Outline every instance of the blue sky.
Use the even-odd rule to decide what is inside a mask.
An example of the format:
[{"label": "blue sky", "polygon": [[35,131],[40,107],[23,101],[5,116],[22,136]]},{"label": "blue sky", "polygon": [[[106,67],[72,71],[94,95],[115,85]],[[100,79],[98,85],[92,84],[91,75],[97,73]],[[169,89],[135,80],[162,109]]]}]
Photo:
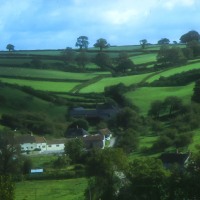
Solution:
[{"label": "blue sky", "polygon": [[78,37],[83,35],[88,36],[91,48],[98,38],[104,38],[112,45],[126,45],[139,44],[139,40],[143,39],[147,39],[149,43],[155,43],[160,39],[165,37],[172,41],[179,41],[180,36],[191,30],[195,30],[200,32],[200,0],[0,0],[0,50],[5,50],[7,44],[10,43],[14,45],[16,50],[29,49],[62,49],[68,47],[75,48],[75,44]]}]

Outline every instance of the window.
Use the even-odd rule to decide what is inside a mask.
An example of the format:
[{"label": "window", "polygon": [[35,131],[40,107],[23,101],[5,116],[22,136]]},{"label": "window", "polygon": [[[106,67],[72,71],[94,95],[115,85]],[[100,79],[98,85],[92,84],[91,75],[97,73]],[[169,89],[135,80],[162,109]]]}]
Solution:
[{"label": "window", "polygon": [[53,145],[48,145],[48,147],[51,147]]},{"label": "window", "polygon": [[56,146],[57,147],[59,147],[58,143]]},{"label": "window", "polygon": [[43,148],[45,148],[44,144],[42,147]]}]

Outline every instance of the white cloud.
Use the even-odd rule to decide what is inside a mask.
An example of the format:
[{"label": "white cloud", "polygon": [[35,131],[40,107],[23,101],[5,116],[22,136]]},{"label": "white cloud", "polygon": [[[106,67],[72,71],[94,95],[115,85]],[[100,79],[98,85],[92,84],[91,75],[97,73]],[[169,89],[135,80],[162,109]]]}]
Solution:
[{"label": "white cloud", "polygon": [[190,6],[194,6],[195,4],[195,0],[167,0],[169,1],[164,1],[163,6],[167,9],[171,10],[175,8],[186,7]]}]

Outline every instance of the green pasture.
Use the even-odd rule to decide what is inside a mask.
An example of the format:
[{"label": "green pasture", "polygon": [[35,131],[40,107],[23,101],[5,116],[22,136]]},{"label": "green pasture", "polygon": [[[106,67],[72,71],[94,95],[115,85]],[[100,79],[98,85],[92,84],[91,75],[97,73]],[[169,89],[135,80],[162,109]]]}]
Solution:
[{"label": "green pasture", "polygon": [[188,150],[192,152],[197,152],[199,148],[195,148],[197,147],[200,147],[200,130],[196,130],[195,132],[194,130],[193,142],[189,145]]},{"label": "green pasture", "polygon": [[49,154],[45,155],[46,154],[41,155],[43,154],[39,155],[32,155],[28,157],[31,159],[31,160],[33,164],[33,166],[31,167],[36,168],[42,168],[46,165],[47,165],[58,158],[57,156]]},{"label": "green pasture", "polygon": [[140,75],[133,75],[129,76],[115,77],[104,78],[99,81],[84,88],[80,90],[80,93],[89,93],[93,92],[100,93],[104,91],[104,88],[109,86],[116,85],[120,83],[122,83],[128,86],[132,84],[136,84],[142,81],[145,77],[149,75],[150,74],[142,74]]},{"label": "green pasture", "polygon": [[0,64],[2,65],[6,64],[4,65],[8,64],[7,65],[9,64],[10,65],[16,64],[14,65],[20,65],[26,63],[30,63],[31,61],[32,60],[28,58],[24,59],[26,58],[21,59],[17,59],[13,58],[1,59],[0,57]]},{"label": "green pasture", "polygon": [[57,121],[65,121],[66,107],[67,106],[57,106],[51,103],[45,101],[36,97],[34,97],[28,94],[17,89],[11,88],[6,86],[4,87],[0,87],[0,93],[6,100],[5,104],[0,104],[0,115],[3,113],[17,113],[22,111],[36,113],[45,113],[51,118]]},{"label": "green pasture", "polygon": [[104,72],[86,73],[81,73],[65,72],[56,70],[38,69],[17,68],[15,68],[17,67],[0,67],[0,75],[13,76],[18,76],[30,78],[39,78],[60,79],[64,79],[83,80],[88,80],[102,74],[108,74],[108,72]]},{"label": "green pasture", "polygon": [[154,81],[159,79],[159,78],[163,76],[163,77],[167,77],[180,73],[195,69],[200,69],[200,63],[195,63],[186,65],[180,67],[170,68],[167,70],[159,73],[151,77],[146,81],[149,83],[150,83]]},{"label": "green pasture", "polygon": [[139,144],[140,149],[144,148],[148,148],[152,147],[152,146],[154,143],[158,138],[158,136],[154,136],[150,135],[148,136],[140,136],[140,146]]},{"label": "green pasture", "polygon": [[130,99],[135,105],[139,107],[141,114],[147,115],[149,109],[152,102],[156,100],[164,100],[166,97],[171,96],[175,96],[180,97],[183,101],[185,103],[189,103],[190,101],[190,99],[193,93],[193,90],[194,84],[190,84],[186,86],[176,87],[146,87],[138,88],[137,90],[126,93],[126,97]]},{"label": "green pasture", "polygon": [[68,92],[76,86],[80,84],[79,82],[58,82],[44,81],[26,80],[16,79],[4,78],[0,78],[1,81],[7,83],[12,84],[16,84],[22,86],[28,86],[33,88],[33,89],[45,91],[58,92]]},{"label": "green pasture", "polygon": [[62,51],[63,50],[26,50],[22,51],[24,50],[18,50],[20,51],[15,51],[15,53],[21,54],[25,54],[30,55],[28,54],[39,55],[45,55],[58,56],[56,55],[60,56]]},{"label": "green pasture", "polygon": [[87,179],[83,178],[75,178],[77,179],[57,180],[51,180],[31,181],[25,181],[16,183],[15,196],[15,200],[67,200],[84,200],[84,192],[87,186]]},{"label": "green pasture", "polygon": [[157,60],[156,59],[157,54],[153,53],[149,54],[145,54],[141,55],[133,56],[130,58],[133,62],[135,64],[144,64],[149,62],[153,62]]}]

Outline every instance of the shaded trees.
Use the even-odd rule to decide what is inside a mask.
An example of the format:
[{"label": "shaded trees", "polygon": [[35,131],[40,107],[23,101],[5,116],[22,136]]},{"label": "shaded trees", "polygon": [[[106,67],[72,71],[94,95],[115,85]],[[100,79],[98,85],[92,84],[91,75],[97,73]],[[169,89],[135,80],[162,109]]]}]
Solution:
[{"label": "shaded trees", "polygon": [[66,142],[65,147],[65,152],[69,157],[73,163],[76,163],[80,161],[84,146],[82,139],[78,138],[73,138],[75,139],[71,139]]},{"label": "shaded trees", "polygon": [[193,41],[199,41],[200,40],[200,36],[198,32],[194,30],[192,30],[188,32],[180,37],[180,41],[183,43],[187,43]]},{"label": "shaded trees", "polygon": [[14,200],[14,183],[13,183],[11,178],[10,176],[0,175],[0,199],[3,200]]},{"label": "shaded trees", "polygon": [[193,89],[193,94],[191,100],[197,103],[200,103],[200,80],[197,80],[195,83],[195,85]]},{"label": "shaded trees", "polygon": [[186,62],[186,58],[185,58],[181,48],[177,47],[173,47],[171,48],[167,45],[162,45],[160,48],[160,49],[157,56],[157,62],[160,63],[164,66],[168,66],[182,64]]},{"label": "shaded trees", "polygon": [[166,38],[163,38],[159,40],[158,43],[160,45],[169,44],[170,42],[170,40]]},{"label": "shaded trees", "polygon": [[111,67],[112,67],[112,61],[108,54],[104,53],[100,52],[102,53],[98,53],[95,57],[94,59],[94,63],[96,64],[103,69],[107,69]]},{"label": "shaded trees", "polygon": [[120,72],[124,73],[128,71],[126,70],[133,70],[135,67],[134,63],[128,58],[128,54],[124,52],[123,52],[119,54],[117,60],[118,64],[116,68],[117,71]]},{"label": "shaded trees", "polygon": [[161,113],[163,110],[163,102],[159,100],[156,100],[152,102],[150,108],[148,112],[148,115],[154,117],[152,118],[158,119],[159,118]]},{"label": "shaded trees", "polygon": [[130,165],[129,169],[126,174],[126,179],[128,179],[127,184],[126,184],[120,189],[119,194],[117,200],[123,200],[138,199],[142,200],[151,199],[165,199],[167,191],[166,190],[168,177],[171,176],[169,172],[163,168],[163,165],[161,161],[157,159],[153,158],[140,158],[133,160],[130,164]]},{"label": "shaded trees", "polygon": [[4,131],[0,131],[0,164],[1,162],[0,169],[0,175],[3,174],[3,175],[12,174],[19,172],[19,163],[20,149],[19,145],[17,145],[15,140],[14,135],[11,131],[7,130],[2,130]]},{"label": "shaded trees", "polygon": [[139,133],[133,129],[129,128],[130,129],[125,130],[122,135],[119,135],[118,137],[117,146],[123,149],[125,153],[130,153],[135,150],[137,150],[137,149],[139,145]]},{"label": "shaded trees", "polygon": [[142,39],[141,41],[140,39],[140,44],[143,49],[146,47],[147,43],[148,43],[146,39]]},{"label": "shaded trees", "polygon": [[123,173],[127,167],[127,158],[121,149],[117,149],[107,148],[108,149],[101,150],[95,149],[91,151],[87,162],[87,166],[86,170],[89,177],[94,177],[89,179],[88,186],[86,190],[85,195],[86,199],[90,199],[94,200],[98,199],[105,200],[115,200],[116,198],[117,193],[119,189],[122,185],[122,179],[124,175],[124,173]]},{"label": "shaded trees", "polygon": [[12,51],[14,51],[14,47],[15,49],[14,45],[10,44],[9,43],[6,47],[7,50],[9,50],[9,52]]},{"label": "shaded trees", "polygon": [[104,50],[103,49],[103,48],[107,48],[111,45],[106,41],[106,39],[101,38],[99,39],[98,39],[96,43],[95,42],[94,47],[96,47],[100,48],[100,51]]},{"label": "shaded trees", "polygon": [[76,54],[74,50],[72,48],[68,47],[62,52],[62,54],[64,57],[64,61],[68,62],[69,63],[74,61],[75,60],[75,56]]},{"label": "shaded trees", "polygon": [[88,58],[85,52],[82,52],[78,54],[75,59],[77,63],[80,68],[84,69],[86,64],[88,63]]},{"label": "shaded trees", "polygon": [[77,38],[77,42],[76,42],[75,46],[80,48],[80,50],[84,49],[82,48],[87,49],[89,44],[88,39],[88,37],[86,36],[81,36]]}]

